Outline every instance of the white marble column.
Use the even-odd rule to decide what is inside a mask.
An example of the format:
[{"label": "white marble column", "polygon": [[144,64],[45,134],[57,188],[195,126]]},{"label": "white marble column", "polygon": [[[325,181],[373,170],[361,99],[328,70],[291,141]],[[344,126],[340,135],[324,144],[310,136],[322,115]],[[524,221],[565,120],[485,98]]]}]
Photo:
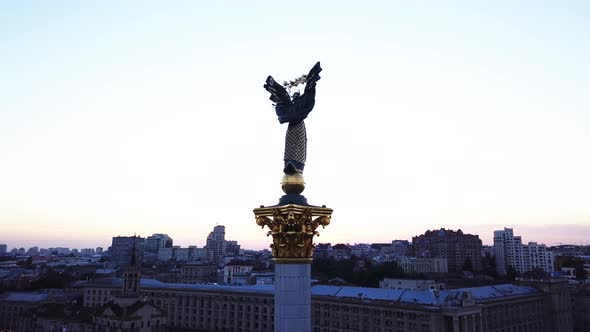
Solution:
[{"label": "white marble column", "polygon": [[275,296],[274,327],[274,332],[311,332],[311,289],[310,278],[311,264],[275,264]]}]

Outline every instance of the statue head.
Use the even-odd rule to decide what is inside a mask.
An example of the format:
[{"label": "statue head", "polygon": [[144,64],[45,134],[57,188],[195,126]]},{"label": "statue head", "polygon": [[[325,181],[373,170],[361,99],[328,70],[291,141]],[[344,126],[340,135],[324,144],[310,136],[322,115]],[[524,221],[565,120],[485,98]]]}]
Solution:
[{"label": "statue head", "polygon": [[292,99],[293,101],[299,98],[300,96],[300,92],[295,92],[293,95]]}]

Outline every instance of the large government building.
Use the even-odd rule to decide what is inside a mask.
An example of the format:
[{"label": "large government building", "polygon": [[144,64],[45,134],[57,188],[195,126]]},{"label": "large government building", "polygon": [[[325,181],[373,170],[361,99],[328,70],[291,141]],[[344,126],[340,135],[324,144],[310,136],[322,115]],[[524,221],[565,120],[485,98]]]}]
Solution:
[{"label": "large government building", "polygon": [[[411,332],[505,332],[510,331],[529,332],[569,332],[573,330],[571,302],[566,283],[557,281],[524,282],[519,285],[509,284],[449,290],[425,290],[421,291],[318,285],[312,287],[312,319],[313,331],[322,332],[350,331]],[[273,331],[273,285],[229,286],[164,283],[153,279],[141,279],[141,297],[166,313],[167,326],[171,330],[224,331]],[[84,287],[84,306],[90,308],[102,308],[123,289],[122,280],[117,278],[107,278],[89,282]]]}]

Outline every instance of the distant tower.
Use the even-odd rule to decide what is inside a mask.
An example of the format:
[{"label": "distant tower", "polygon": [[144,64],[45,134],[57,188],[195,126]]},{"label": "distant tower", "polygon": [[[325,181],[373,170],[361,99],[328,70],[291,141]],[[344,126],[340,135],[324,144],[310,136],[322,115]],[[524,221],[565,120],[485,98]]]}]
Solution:
[{"label": "distant tower", "polygon": [[137,250],[135,241],[132,246],[131,259],[130,265],[125,271],[123,275],[123,296],[138,296],[140,289],[141,269],[138,265],[137,258]]},{"label": "distant tower", "polygon": [[124,269],[123,278],[123,287],[122,294],[114,297],[100,308],[93,317],[93,331],[104,331],[108,332],[125,331],[146,331],[159,332],[168,331],[167,326],[167,316],[166,312],[159,308],[151,301],[147,301],[141,297],[140,283],[141,275],[140,265],[137,256],[141,252],[138,248],[135,238],[140,238],[135,236],[131,247],[130,265]]},{"label": "distant tower", "polygon": [[143,255],[144,251],[145,239],[139,236],[118,236],[112,238],[112,243],[110,252],[111,254],[111,265],[115,268],[119,268],[123,269],[129,266],[131,261],[131,250],[134,245],[136,248],[136,255],[134,256],[140,266],[143,261]]},{"label": "distant tower", "polygon": [[207,251],[211,252],[213,257],[213,262],[218,265],[221,265],[223,261],[226,254],[225,228],[223,225],[222,225],[218,225],[214,227],[212,232],[208,235],[206,247]]},{"label": "distant tower", "polygon": [[165,234],[156,233],[146,238],[144,248],[145,252],[150,252],[156,254],[158,253],[159,249],[164,248],[172,248],[173,244],[173,239],[169,235]]}]

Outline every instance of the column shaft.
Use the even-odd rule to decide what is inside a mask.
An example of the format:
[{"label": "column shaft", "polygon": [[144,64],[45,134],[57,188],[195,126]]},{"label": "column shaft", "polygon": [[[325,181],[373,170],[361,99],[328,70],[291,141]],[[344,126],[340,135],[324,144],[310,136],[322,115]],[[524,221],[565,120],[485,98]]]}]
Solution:
[{"label": "column shaft", "polygon": [[275,264],[275,301],[274,328],[275,332],[311,332],[311,289],[310,280],[311,264]]}]

